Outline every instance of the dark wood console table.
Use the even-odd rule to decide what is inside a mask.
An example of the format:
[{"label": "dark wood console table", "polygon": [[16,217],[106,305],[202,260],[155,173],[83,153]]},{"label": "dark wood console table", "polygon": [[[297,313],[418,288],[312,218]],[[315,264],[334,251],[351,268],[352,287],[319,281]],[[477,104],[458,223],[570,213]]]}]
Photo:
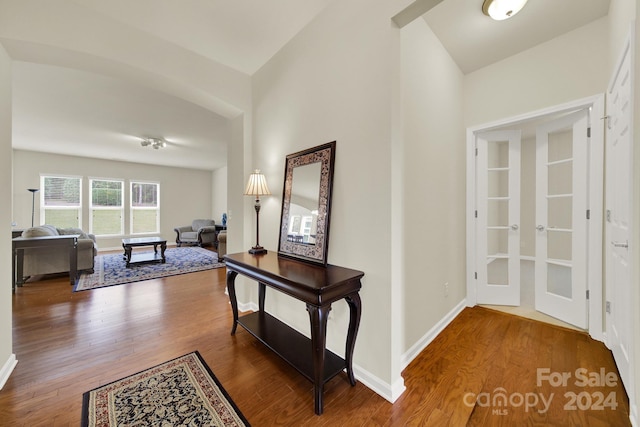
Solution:
[{"label": "dark wood console table", "polygon": [[[346,369],[349,382],[354,387],[355,381],[352,365],[353,353],[361,315],[361,302],[359,294],[363,272],[331,265],[324,267],[278,256],[277,253],[269,252],[259,255],[240,253],[225,255],[227,274],[227,285],[233,313],[234,322],[231,333],[235,335],[237,324],[241,326],[290,364],[314,384],[315,413],[319,415],[323,413],[323,396],[324,384],[339,373]],[[266,286],[305,302],[310,317],[311,340],[269,314],[264,309]],[[328,316],[332,303],[344,298],[350,307],[350,319],[346,341],[345,359],[326,349],[326,331]],[[235,279],[238,274],[248,277],[257,281],[259,285],[259,311],[239,317],[235,288]]]},{"label": "dark wood console table", "polygon": [[28,238],[18,237],[12,239],[12,289],[14,293],[16,286],[22,286],[24,282],[23,272],[24,262],[24,250],[31,248],[49,248],[54,247],[62,250],[67,249],[69,252],[69,276],[71,285],[75,284],[78,278],[77,267],[77,240],[80,235],[64,235],[60,236],[45,236]]}]

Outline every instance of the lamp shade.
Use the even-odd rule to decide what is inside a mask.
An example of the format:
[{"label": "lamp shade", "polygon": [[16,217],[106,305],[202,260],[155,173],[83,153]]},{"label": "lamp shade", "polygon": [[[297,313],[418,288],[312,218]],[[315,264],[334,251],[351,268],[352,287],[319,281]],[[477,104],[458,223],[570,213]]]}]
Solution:
[{"label": "lamp shade", "polygon": [[251,174],[245,190],[244,195],[258,196],[265,195],[271,195],[267,185],[265,176],[261,172],[257,168],[254,173]]},{"label": "lamp shade", "polygon": [[528,0],[485,0],[482,7],[483,13],[495,20],[505,20],[515,15],[524,7]]}]

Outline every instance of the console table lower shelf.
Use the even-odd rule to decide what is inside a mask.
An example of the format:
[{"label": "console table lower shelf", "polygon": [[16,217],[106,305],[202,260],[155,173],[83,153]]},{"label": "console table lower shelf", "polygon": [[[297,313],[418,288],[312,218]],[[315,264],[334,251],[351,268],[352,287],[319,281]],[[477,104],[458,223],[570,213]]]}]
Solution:
[{"label": "console table lower shelf", "polygon": [[[287,362],[310,381],[314,383],[314,368],[312,354],[312,341],[305,336],[266,312],[255,312],[238,318],[237,322],[252,335]],[[342,358],[330,351],[325,349],[323,384],[347,368],[346,361]]]},{"label": "console table lower shelf", "polygon": [[[243,253],[224,255],[227,271],[227,285],[234,321],[231,334],[235,335],[237,325],[241,325],[247,331],[290,364],[314,385],[314,409],[317,416],[323,413],[323,393],[325,383],[344,370],[351,385],[355,386],[356,382],[352,366],[354,347],[361,316],[361,302],[359,294],[363,272],[332,265],[320,266],[280,257],[273,252],[262,254],[251,254]],[[310,324],[310,339],[265,311],[265,297],[267,287],[283,293],[306,303]],[[348,303],[350,316],[346,339],[344,359],[326,349],[326,338],[327,322],[332,303],[343,299]],[[239,273],[258,282],[258,311],[250,314],[239,316],[235,287],[235,278]]]}]

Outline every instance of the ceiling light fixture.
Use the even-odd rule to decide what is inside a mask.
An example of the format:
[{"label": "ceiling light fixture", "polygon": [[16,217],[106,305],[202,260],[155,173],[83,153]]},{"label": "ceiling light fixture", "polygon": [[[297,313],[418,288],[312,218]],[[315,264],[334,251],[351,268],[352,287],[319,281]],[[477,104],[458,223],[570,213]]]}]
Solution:
[{"label": "ceiling light fixture", "polygon": [[495,20],[504,20],[512,17],[518,13],[523,8],[527,2],[527,0],[484,0],[482,7],[483,13]]},{"label": "ceiling light fixture", "polygon": [[163,148],[167,145],[165,140],[160,138],[146,138],[141,141],[141,145],[144,147],[146,146],[150,146],[154,148],[155,149]]}]

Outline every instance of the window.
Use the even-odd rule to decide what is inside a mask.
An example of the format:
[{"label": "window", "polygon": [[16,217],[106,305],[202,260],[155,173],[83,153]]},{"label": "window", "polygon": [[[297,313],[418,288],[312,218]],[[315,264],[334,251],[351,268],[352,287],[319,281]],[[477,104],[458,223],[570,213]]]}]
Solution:
[{"label": "window", "polygon": [[41,176],[41,186],[44,190],[41,194],[41,204],[40,216],[41,224],[49,224],[61,228],[81,228],[81,177],[47,176]]},{"label": "window", "polygon": [[159,215],[160,211],[159,192],[159,183],[131,182],[131,213],[130,211],[131,219],[130,223],[131,230],[131,234],[158,233],[160,228],[160,220]]},{"label": "window", "polygon": [[90,213],[90,232],[97,235],[120,235],[124,234],[124,182],[115,180],[90,179],[91,194]]}]

